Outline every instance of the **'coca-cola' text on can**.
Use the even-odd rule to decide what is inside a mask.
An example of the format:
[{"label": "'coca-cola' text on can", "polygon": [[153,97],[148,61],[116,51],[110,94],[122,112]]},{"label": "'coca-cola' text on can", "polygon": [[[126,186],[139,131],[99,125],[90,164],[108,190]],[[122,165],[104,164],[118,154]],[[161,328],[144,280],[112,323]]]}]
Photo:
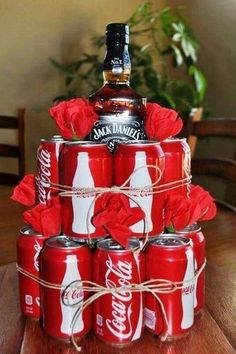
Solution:
[{"label": "'coca-cola' text on can", "polygon": [[159,143],[152,141],[127,141],[129,142],[120,143],[114,155],[114,184],[120,186],[128,180],[126,187],[130,187],[132,190],[128,192],[130,196],[129,201],[131,207],[135,207],[139,206],[145,213],[145,219],[138,222],[130,227],[134,236],[139,237],[144,237],[144,233],[148,232],[150,236],[155,236],[163,232],[163,213],[165,198],[165,193],[157,193],[157,191],[154,187],[160,186],[162,182],[162,176],[165,164],[165,159],[164,154]]},{"label": "'coca-cola' text on can", "polygon": [[[197,272],[203,265],[205,261],[205,239],[200,226],[196,224],[188,226],[182,230],[176,231],[177,235],[183,236],[192,240],[195,259],[195,271]],[[194,308],[195,314],[202,310],[204,306],[205,292],[205,269],[202,269],[200,274],[196,279],[194,293]]]},{"label": "'coca-cola' text on can", "polygon": [[[92,217],[101,209],[101,198],[95,199],[97,195],[93,188],[104,187],[111,187],[112,183],[112,156],[105,143],[99,143],[82,141],[80,142],[70,142],[66,143],[62,151],[60,161],[61,171],[61,184],[71,187],[74,191],[78,188],[78,192],[69,197],[61,196],[62,214],[62,230],[66,235],[81,238],[87,238],[89,233],[91,238],[101,237],[105,235],[105,231],[102,227],[96,228],[92,223]],[[87,188],[92,190],[88,193],[82,192]]]},{"label": "'coca-cola' text on can", "polygon": [[180,194],[184,196],[187,196],[189,192],[189,187],[191,171],[191,153],[189,145],[187,143],[185,138],[171,138],[165,140],[161,142],[161,146],[163,151],[165,155],[165,167],[164,174],[163,183],[166,184],[177,181],[176,183],[172,183],[165,187],[165,189],[168,189],[167,194]]},{"label": "'coca-cola' text on can", "polygon": [[65,236],[59,236],[48,239],[45,244],[41,254],[40,275],[43,280],[49,283],[61,285],[61,289],[55,289],[41,285],[42,310],[43,318],[43,327],[46,333],[53,337],[61,339],[69,339],[72,335],[72,329],[74,337],[81,337],[90,331],[91,327],[91,306],[87,307],[78,318],[73,327],[72,322],[78,308],[76,304],[82,305],[84,300],[89,296],[88,292],[84,292],[82,286],[75,287],[74,281],[78,281],[76,285],[80,285],[79,281],[91,280],[91,253],[89,247],[83,242],[76,242]]},{"label": "'coca-cola' text on can", "polygon": [[[21,229],[20,234],[17,240],[17,262],[19,267],[28,272],[34,276],[39,276],[39,255],[42,248],[47,237],[43,236],[39,234],[29,227],[25,227]],[[29,316],[35,318],[40,318],[41,313],[40,306],[40,288],[39,283],[31,279],[26,275],[19,272],[18,274],[19,278],[19,287],[20,303],[21,311],[24,315]]]},{"label": "'coca-cola' text on can", "polygon": [[[51,195],[57,193],[58,190],[56,185],[58,185],[59,181],[59,155],[65,141],[61,136],[53,136],[53,138],[49,140],[42,139],[37,152],[37,172],[36,179],[37,177],[36,186],[36,199],[37,203],[46,204],[51,197]],[[55,186],[51,186],[51,182],[55,184]]]},{"label": "'coca-cola' text on can", "polygon": [[[93,325],[94,331],[97,337],[109,343],[119,345],[128,344],[140,338],[143,330],[143,292],[131,292],[128,288],[127,290],[104,295],[95,300],[94,305],[94,321]],[[107,239],[99,242],[94,255],[93,264],[93,278],[94,282],[109,289],[115,287],[128,286],[133,283],[139,283],[144,281],[144,256],[142,252],[138,254],[134,253],[134,248],[139,247],[139,242],[134,240],[130,241],[129,248],[125,249],[113,240]]]},{"label": "'coca-cola' text on can", "polygon": [[152,333],[165,336],[167,334],[169,339],[185,334],[192,326],[194,322],[194,258],[193,251],[189,239],[170,234],[168,235],[162,235],[149,243],[146,253],[146,274],[147,280],[154,279],[164,279],[173,282],[183,282],[182,288],[169,293],[157,293],[164,307],[168,323],[166,323],[164,314],[159,303],[151,293],[146,293],[145,298],[145,307],[144,311],[145,325]]}]

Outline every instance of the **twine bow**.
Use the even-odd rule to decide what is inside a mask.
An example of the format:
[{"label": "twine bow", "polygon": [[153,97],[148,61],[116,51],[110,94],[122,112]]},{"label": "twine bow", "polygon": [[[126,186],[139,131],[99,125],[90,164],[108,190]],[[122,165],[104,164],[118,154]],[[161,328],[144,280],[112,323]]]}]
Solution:
[{"label": "twine bow", "polygon": [[[91,234],[89,228],[91,217],[93,207],[97,200],[107,192],[116,193],[121,193],[127,196],[131,200],[142,210],[145,216],[145,212],[134,197],[135,196],[145,194],[148,190],[148,193],[153,195],[166,192],[185,185],[189,186],[191,181],[191,177],[185,167],[184,171],[187,177],[178,180],[163,184],[158,184],[161,180],[163,175],[163,171],[159,167],[155,165],[145,165],[139,167],[133,171],[131,175],[120,186],[104,187],[84,188],[86,187],[80,188],[48,182],[43,181],[37,176],[36,178],[38,182],[43,183],[44,187],[49,187],[58,191],[61,197],[65,197],[93,195],[94,197],[89,207],[86,219],[87,232],[89,243],[91,243]],[[145,168],[150,168],[155,170],[158,174],[156,180],[150,185],[138,188],[134,188],[129,186],[128,185],[131,179],[136,173]],[[140,247],[140,251],[144,248],[148,240],[149,235],[148,228],[148,221],[146,217],[143,219],[144,227],[144,241]]]},{"label": "twine bow", "polygon": [[[16,265],[18,272],[38,283],[42,286],[53,289],[59,290],[62,292],[61,297],[64,305],[74,307],[78,307],[71,321],[71,341],[78,352],[83,349],[77,345],[74,332],[75,325],[85,308],[92,304],[95,300],[104,295],[125,292],[146,292],[151,293],[158,302],[160,306],[163,316],[166,328],[166,329],[161,338],[162,341],[165,341],[169,333],[169,324],[167,314],[163,302],[158,294],[169,294],[179,290],[183,289],[185,284],[195,284],[198,278],[206,266],[206,258],[202,265],[195,273],[194,277],[185,281],[174,282],[166,279],[151,279],[139,284],[133,283],[124,286],[108,288],[99,284],[86,280],[78,280],[74,281],[69,284],[57,284],[48,282],[34,275],[22,268]],[[84,301],[80,299],[77,303],[70,304],[67,297],[63,295],[69,291],[78,290],[94,294],[85,300]]]}]

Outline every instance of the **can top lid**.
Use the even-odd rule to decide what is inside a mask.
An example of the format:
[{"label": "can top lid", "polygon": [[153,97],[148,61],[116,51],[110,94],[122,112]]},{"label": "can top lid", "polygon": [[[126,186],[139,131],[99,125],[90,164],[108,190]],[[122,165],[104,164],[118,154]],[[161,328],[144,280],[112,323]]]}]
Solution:
[{"label": "can top lid", "polygon": [[55,248],[79,248],[85,245],[87,241],[78,239],[78,241],[69,237],[65,235],[60,235],[62,236],[57,236],[49,238],[46,242],[45,244],[50,247]]},{"label": "can top lid", "polygon": [[160,143],[154,140],[125,140],[127,141],[122,141],[117,144],[119,145],[160,145]]},{"label": "can top lid", "polygon": [[184,234],[182,235],[187,234],[193,232],[199,232],[201,230],[201,226],[196,223],[195,224],[189,225],[183,229],[176,231],[177,234]]},{"label": "can top lid", "polygon": [[190,240],[184,237],[176,235],[177,234],[163,234],[153,240],[150,241],[151,244],[156,246],[171,247],[181,247],[190,244]]},{"label": "can top lid", "polygon": [[187,139],[184,137],[171,137],[169,138],[168,138],[162,141],[161,143],[172,143],[184,141],[184,143]]},{"label": "can top lid", "polygon": [[107,250],[117,252],[115,251],[119,251],[126,252],[139,247],[139,241],[137,240],[129,240],[128,248],[127,249],[122,246],[118,243],[112,239],[106,239],[99,241],[97,244],[97,248]]},{"label": "can top lid", "polygon": [[64,138],[62,136],[58,135],[52,135],[54,136],[50,139],[41,139],[41,142],[65,142]]},{"label": "can top lid", "polygon": [[68,141],[64,144],[67,145],[72,145],[93,146],[93,147],[96,146],[107,146],[107,144],[102,142],[88,141],[83,140],[85,141]]},{"label": "can top lid", "polygon": [[37,236],[41,237],[42,235],[36,231],[31,227],[29,226],[25,226],[27,227],[23,227],[20,231],[20,234],[26,236]]}]

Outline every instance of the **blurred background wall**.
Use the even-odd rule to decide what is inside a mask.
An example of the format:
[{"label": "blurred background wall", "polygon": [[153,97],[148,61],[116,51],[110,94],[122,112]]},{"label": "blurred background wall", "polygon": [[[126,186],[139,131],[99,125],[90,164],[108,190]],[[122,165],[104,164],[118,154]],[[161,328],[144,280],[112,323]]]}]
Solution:
[{"label": "blurred background wall", "polygon": [[[91,46],[90,40],[93,35],[100,35],[104,33],[106,24],[110,22],[121,22],[129,18],[137,6],[143,2],[139,0],[120,0],[115,2],[107,0],[23,0],[19,1],[13,0],[0,0],[0,87],[1,91],[0,98],[0,113],[5,114],[15,114],[18,107],[26,107],[26,171],[34,171],[35,165],[36,150],[41,138],[46,138],[56,133],[52,119],[48,116],[48,109],[52,104],[52,100],[61,93],[63,85],[63,78],[55,68],[48,61],[49,57],[68,62],[75,60],[84,51],[88,51]],[[14,144],[15,137],[10,131],[0,137],[2,143],[11,139]],[[0,165],[9,165],[10,161],[1,160]],[[11,169],[15,170],[16,166],[12,164]]]},{"label": "blurred background wall", "polygon": [[[120,0],[116,2],[105,0],[92,0],[88,1],[78,0],[0,0],[0,29],[1,33],[0,46],[0,85],[1,89],[0,102],[0,112],[6,114],[14,114],[17,107],[26,107],[26,137],[27,171],[34,171],[36,151],[40,138],[49,137],[55,132],[54,125],[48,114],[48,108],[52,103],[52,99],[61,93],[63,85],[63,78],[55,68],[48,61],[49,57],[68,62],[75,60],[84,51],[89,50],[91,45],[90,38],[94,35],[103,34],[107,23],[115,21],[125,21],[133,12],[136,6],[144,2],[139,0]],[[236,35],[235,31],[236,1],[230,0],[199,0],[195,1],[185,0],[167,0],[157,1],[152,1],[155,6],[181,4],[186,6],[185,14],[188,20],[201,44],[200,55],[200,66],[206,75],[208,82],[208,89],[205,104],[214,116],[236,116],[235,96],[236,56]],[[6,133],[1,139],[9,138]]]},{"label": "blurred background wall", "polygon": [[236,0],[231,0],[165,0],[165,5],[185,5],[184,12],[188,21],[200,43],[199,60],[199,64],[207,78],[208,88],[205,101],[205,105],[210,111],[212,116],[219,117],[225,117],[236,116],[236,92],[235,88],[236,72],[236,32],[235,28],[236,20]]}]

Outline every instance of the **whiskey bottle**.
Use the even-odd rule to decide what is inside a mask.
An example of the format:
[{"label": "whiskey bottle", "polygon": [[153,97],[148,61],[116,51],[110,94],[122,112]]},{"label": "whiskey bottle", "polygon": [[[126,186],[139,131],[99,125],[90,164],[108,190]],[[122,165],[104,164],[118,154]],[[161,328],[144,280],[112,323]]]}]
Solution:
[{"label": "whiskey bottle", "polygon": [[128,25],[120,23],[107,24],[106,40],[107,50],[104,61],[103,70],[104,85],[96,92],[89,96],[89,100],[100,119],[95,124],[89,137],[90,140],[106,142],[111,152],[115,150],[118,142],[126,140],[141,140],[145,139],[145,135],[143,125],[143,121],[145,114],[145,107],[146,99],[137,94],[129,85],[131,69],[131,64],[128,50],[129,36],[129,29]]}]

